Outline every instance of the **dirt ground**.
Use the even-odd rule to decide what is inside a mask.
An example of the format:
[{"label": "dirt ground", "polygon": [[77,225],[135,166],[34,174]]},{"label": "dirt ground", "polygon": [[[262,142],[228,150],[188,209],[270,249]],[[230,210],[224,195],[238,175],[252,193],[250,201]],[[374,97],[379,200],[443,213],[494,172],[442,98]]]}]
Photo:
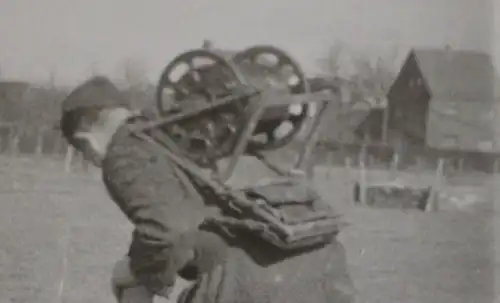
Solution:
[{"label": "dirt ground", "polygon": [[[48,160],[0,157],[0,302],[32,303],[49,302],[113,302],[108,281],[113,262],[126,251],[132,227],[108,199],[97,175],[80,173],[64,174],[61,163]],[[347,221],[352,224],[339,237],[347,248],[352,276],[358,290],[360,303],[386,303],[390,302],[413,303],[495,302],[495,272],[498,268],[496,258],[500,250],[495,248],[495,229],[499,220],[493,202],[498,181],[489,179],[473,182],[481,196],[477,203],[462,209],[449,209],[434,213],[373,209],[353,206],[350,199],[352,182],[357,176],[353,173],[338,169],[327,172],[323,169],[318,169],[315,182],[320,192],[343,212]]]}]

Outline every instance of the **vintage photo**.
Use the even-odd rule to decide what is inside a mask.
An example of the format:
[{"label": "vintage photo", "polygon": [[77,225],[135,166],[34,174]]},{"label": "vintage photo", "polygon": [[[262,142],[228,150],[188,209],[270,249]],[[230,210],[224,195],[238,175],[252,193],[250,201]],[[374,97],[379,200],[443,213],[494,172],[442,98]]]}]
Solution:
[{"label": "vintage photo", "polygon": [[497,208],[500,164],[500,2],[493,0],[212,0],[147,0],[27,1],[0,1],[0,302],[55,303],[112,302],[123,303],[477,303],[500,302],[497,258],[500,254]]}]

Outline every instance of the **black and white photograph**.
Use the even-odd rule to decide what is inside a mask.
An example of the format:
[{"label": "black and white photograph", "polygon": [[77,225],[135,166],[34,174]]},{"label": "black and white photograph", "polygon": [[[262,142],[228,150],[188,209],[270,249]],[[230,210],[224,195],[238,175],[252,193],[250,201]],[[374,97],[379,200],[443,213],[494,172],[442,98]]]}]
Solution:
[{"label": "black and white photograph", "polygon": [[496,212],[500,196],[500,0],[144,0],[0,0],[0,303],[159,303],[500,303],[500,222]]}]

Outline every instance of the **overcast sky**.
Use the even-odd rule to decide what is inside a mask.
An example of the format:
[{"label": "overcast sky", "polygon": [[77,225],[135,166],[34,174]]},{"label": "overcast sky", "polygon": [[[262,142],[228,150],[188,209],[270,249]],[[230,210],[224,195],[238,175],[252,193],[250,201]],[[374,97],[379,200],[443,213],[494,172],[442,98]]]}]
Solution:
[{"label": "overcast sky", "polygon": [[55,71],[57,83],[72,84],[90,75],[92,70],[111,75],[116,75],[122,62],[127,58],[139,59],[153,81],[157,79],[162,68],[178,53],[187,49],[200,46],[203,39],[210,38],[221,47],[241,48],[258,43],[271,43],[283,48],[296,57],[309,72],[317,68],[317,60],[335,41],[343,41],[356,48],[382,50],[397,45],[405,49],[410,46],[441,46],[448,44],[455,48],[478,49],[488,51],[495,48],[500,49],[500,39],[495,39],[494,28],[500,28],[500,21],[494,26],[494,10],[500,15],[500,4],[493,10],[493,0],[247,0],[37,0],[0,0],[0,66],[3,78],[21,78],[36,81],[46,80],[51,70]]}]

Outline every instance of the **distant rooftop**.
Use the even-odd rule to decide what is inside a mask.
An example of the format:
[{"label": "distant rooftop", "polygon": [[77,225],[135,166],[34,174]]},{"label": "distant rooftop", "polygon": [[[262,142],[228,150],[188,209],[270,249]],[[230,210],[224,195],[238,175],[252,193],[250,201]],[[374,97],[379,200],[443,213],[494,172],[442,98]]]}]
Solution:
[{"label": "distant rooftop", "polygon": [[482,52],[466,50],[457,50],[449,48],[438,49],[424,48],[412,49],[425,81],[433,97],[454,98],[458,98],[474,102],[493,102],[495,89],[494,83],[498,84],[499,80],[490,56]]}]

